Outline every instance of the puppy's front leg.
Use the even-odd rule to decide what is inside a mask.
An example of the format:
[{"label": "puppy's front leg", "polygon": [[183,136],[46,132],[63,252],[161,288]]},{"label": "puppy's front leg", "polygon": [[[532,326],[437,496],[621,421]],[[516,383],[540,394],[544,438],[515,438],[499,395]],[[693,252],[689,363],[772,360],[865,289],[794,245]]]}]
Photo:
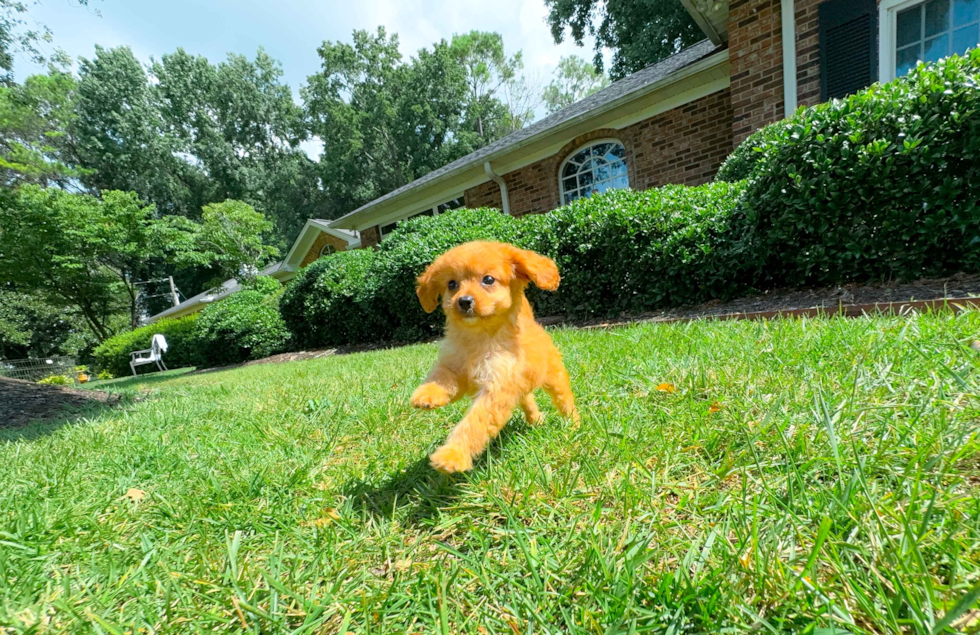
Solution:
[{"label": "puppy's front leg", "polygon": [[449,473],[464,471],[472,468],[474,458],[482,453],[491,439],[495,437],[508,421],[520,398],[516,393],[486,390],[479,394],[468,412],[450,434],[445,444],[435,451],[430,457],[431,465],[440,472]]},{"label": "puppy's front leg", "polygon": [[460,382],[456,374],[445,366],[437,365],[432,371],[425,382],[415,390],[410,400],[411,405],[417,408],[432,409],[441,407],[456,400],[460,393]]}]

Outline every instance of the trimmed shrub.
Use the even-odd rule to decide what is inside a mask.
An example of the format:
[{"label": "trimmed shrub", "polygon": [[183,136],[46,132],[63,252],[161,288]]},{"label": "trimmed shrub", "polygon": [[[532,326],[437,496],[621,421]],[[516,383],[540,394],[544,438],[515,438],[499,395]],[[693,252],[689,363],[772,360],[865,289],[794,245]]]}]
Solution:
[{"label": "trimmed shrub", "polygon": [[116,335],[103,342],[93,350],[92,354],[100,368],[116,376],[122,376],[132,374],[129,365],[131,351],[149,349],[153,335],[157,333],[163,334],[167,340],[168,350],[163,356],[168,368],[176,368],[202,365],[204,361],[196,335],[197,314],[177,319],[163,319],[153,324]]},{"label": "trimmed shrub", "polygon": [[312,348],[379,339],[379,333],[384,330],[383,317],[376,314],[370,306],[372,298],[368,297],[369,277],[376,251],[366,249],[340,252],[320,258],[301,270],[287,287],[280,301],[281,313],[286,325],[293,335],[295,347]]},{"label": "trimmed shrub", "polygon": [[531,296],[539,315],[565,313],[574,317],[640,312],[658,308],[691,304],[744,291],[733,277],[739,255],[732,250],[730,223],[742,186],[738,184],[716,183],[698,187],[672,186],[639,192],[623,190],[579,200],[554,212],[522,219],[519,224],[521,245],[554,258],[563,278],[557,294],[534,291]]},{"label": "trimmed shrub", "polygon": [[518,243],[517,220],[494,209],[461,209],[435,217],[417,217],[399,225],[381,244],[367,278],[367,287],[362,299],[375,315],[384,316],[377,340],[411,341],[441,335],[444,317],[439,310],[427,315],[421,307],[415,291],[417,278],[437,256],[458,245],[475,240],[491,240]]},{"label": "trimmed shrub", "polygon": [[876,85],[850,97],[800,111],[756,140],[758,160],[752,167],[739,212],[744,215],[744,232],[740,239],[744,253],[755,255],[749,266],[757,272],[756,286],[828,285],[848,281],[917,278],[980,270],[980,50],[972,50],[967,58],[953,57],[933,65],[920,65],[908,75],[886,85]]},{"label": "trimmed shrub", "polygon": [[286,350],[291,336],[279,311],[279,299],[283,291],[279,282],[267,277],[258,277],[251,286],[205,308],[197,321],[196,336],[205,359],[205,364],[211,366],[237,363],[250,359],[260,359]]},{"label": "trimmed shrub", "polygon": [[744,140],[726,159],[720,167],[715,177],[715,181],[722,182],[736,182],[748,178],[759,163],[770,144],[778,143],[785,135],[789,120],[781,120],[758,129]]}]

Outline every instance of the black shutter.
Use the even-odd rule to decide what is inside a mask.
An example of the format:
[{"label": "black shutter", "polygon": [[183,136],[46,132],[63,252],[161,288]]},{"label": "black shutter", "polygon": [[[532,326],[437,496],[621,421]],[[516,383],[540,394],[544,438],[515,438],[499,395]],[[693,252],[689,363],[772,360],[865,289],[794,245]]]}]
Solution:
[{"label": "black shutter", "polygon": [[834,98],[840,98],[867,87],[877,80],[877,4],[875,0],[830,0],[819,5],[819,25],[821,72],[821,96],[823,101]]}]

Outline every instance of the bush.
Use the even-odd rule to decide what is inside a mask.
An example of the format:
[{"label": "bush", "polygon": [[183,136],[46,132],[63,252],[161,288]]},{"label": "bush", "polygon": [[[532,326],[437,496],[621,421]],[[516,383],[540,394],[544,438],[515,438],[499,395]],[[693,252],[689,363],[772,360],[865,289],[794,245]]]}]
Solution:
[{"label": "bush", "polygon": [[460,210],[437,217],[420,217],[400,225],[376,251],[345,252],[320,259],[300,272],[289,286],[282,300],[282,313],[299,346],[311,347],[384,340],[413,341],[439,335],[445,319],[440,310],[426,315],[415,294],[416,279],[439,254],[470,240],[497,240],[532,249],[557,260],[563,280],[557,293],[541,292],[532,286],[528,293],[538,315],[566,313],[576,316],[602,315],[698,301],[732,293],[737,288],[727,276],[732,256],[723,239],[741,186],[721,183],[694,188],[675,186],[642,192],[616,191],[576,202],[553,213],[516,219],[488,209]]},{"label": "bush", "polygon": [[758,130],[745,139],[723,163],[715,177],[715,181],[722,182],[736,182],[748,178],[759,163],[768,147],[779,142],[786,134],[789,120],[782,120],[763,127]]},{"label": "bush", "polygon": [[320,258],[301,270],[287,287],[280,302],[282,316],[294,339],[294,344],[301,348],[314,348],[356,342],[377,340],[383,328],[380,316],[376,315],[370,305],[368,278],[375,256],[375,251],[366,249],[340,252]]},{"label": "bush", "polygon": [[250,359],[259,359],[284,351],[290,339],[290,334],[279,312],[279,299],[282,294],[282,287],[276,280],[266,277],[259,277],[250,286],[206,307],[198,317],[195,334],[207,366],[238,363]]},{"label": "bush", "polygon": [[92,355],[101,369],[117,376],[132,374],[129,364],[131,351],[150,349],[152,336],[157,333],[163,334],[168,344],[168,349],[164,356],[164,361],[169,368],[176,368],[202,365],[204,361],[196,335],[197,314],[177,319],[163,319],[153,324],[119,334],[108,339],[94,349]]},{"label": "bush", "polygon": [[420,305],[415,291],[417,278],[438,255],[458,245],[475,240],[493,240],[518,243],[517,220],[494,209],[462,209],[435,217],[417,217],[399,225],[378,248],[378,254],[371,267],[362,301],[378,316],[385,316],[379,331],[380,339],[407,341],[425,339],[441,334],[444,317],[439,310],[427,315]]},{"label": "bush", "polygon": [[563,279],[556,295],[535,291],[530,294],[539,314],[565,313],[574,317],[648,311],[652,309],[696,303],[744,291],[732,277],[739,256],[732,250],[729,224],[742,187],[738,184],[717,183],[698,187],[670,186],[641,192],[615,191],[574,202],[549,214],[533,216],[520,220],[520,245],[553,258],[559,267]]},{"label": "bush", "polygon": [[758,273],[757,286],[829,285],[847,281],[920,278],[980,269],[980,86],[980,50],[972,50],[967,58],[953,57],[933,65],[920,65],[908,75],[886,85],[877,85],[850,97],[800,111],[756,139],[758,160],[752,167],[739,214],[744,214],[744,232],[740,239],[744,253],[756,255],[748,266]]},{"label": "bush", "polygon": [[52,375],[38,381],[37,384],[48,385],[54,385],[63,386],[72,385],[74,382],[71,377],[64,375]]}]

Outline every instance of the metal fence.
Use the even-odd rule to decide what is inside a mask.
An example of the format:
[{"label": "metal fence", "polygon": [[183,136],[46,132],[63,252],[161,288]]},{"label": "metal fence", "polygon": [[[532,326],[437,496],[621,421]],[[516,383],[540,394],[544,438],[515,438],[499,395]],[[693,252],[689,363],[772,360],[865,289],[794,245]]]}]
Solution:
[{"label": "metal fence", "polygon": [[74,358],[63,356],[55,356],[45,358],[10,360],[0,360],[0,376],[7,377],[35,382],[53,375],[65,375],[75,382],[76,376],[75,370],[76,362]]}]

